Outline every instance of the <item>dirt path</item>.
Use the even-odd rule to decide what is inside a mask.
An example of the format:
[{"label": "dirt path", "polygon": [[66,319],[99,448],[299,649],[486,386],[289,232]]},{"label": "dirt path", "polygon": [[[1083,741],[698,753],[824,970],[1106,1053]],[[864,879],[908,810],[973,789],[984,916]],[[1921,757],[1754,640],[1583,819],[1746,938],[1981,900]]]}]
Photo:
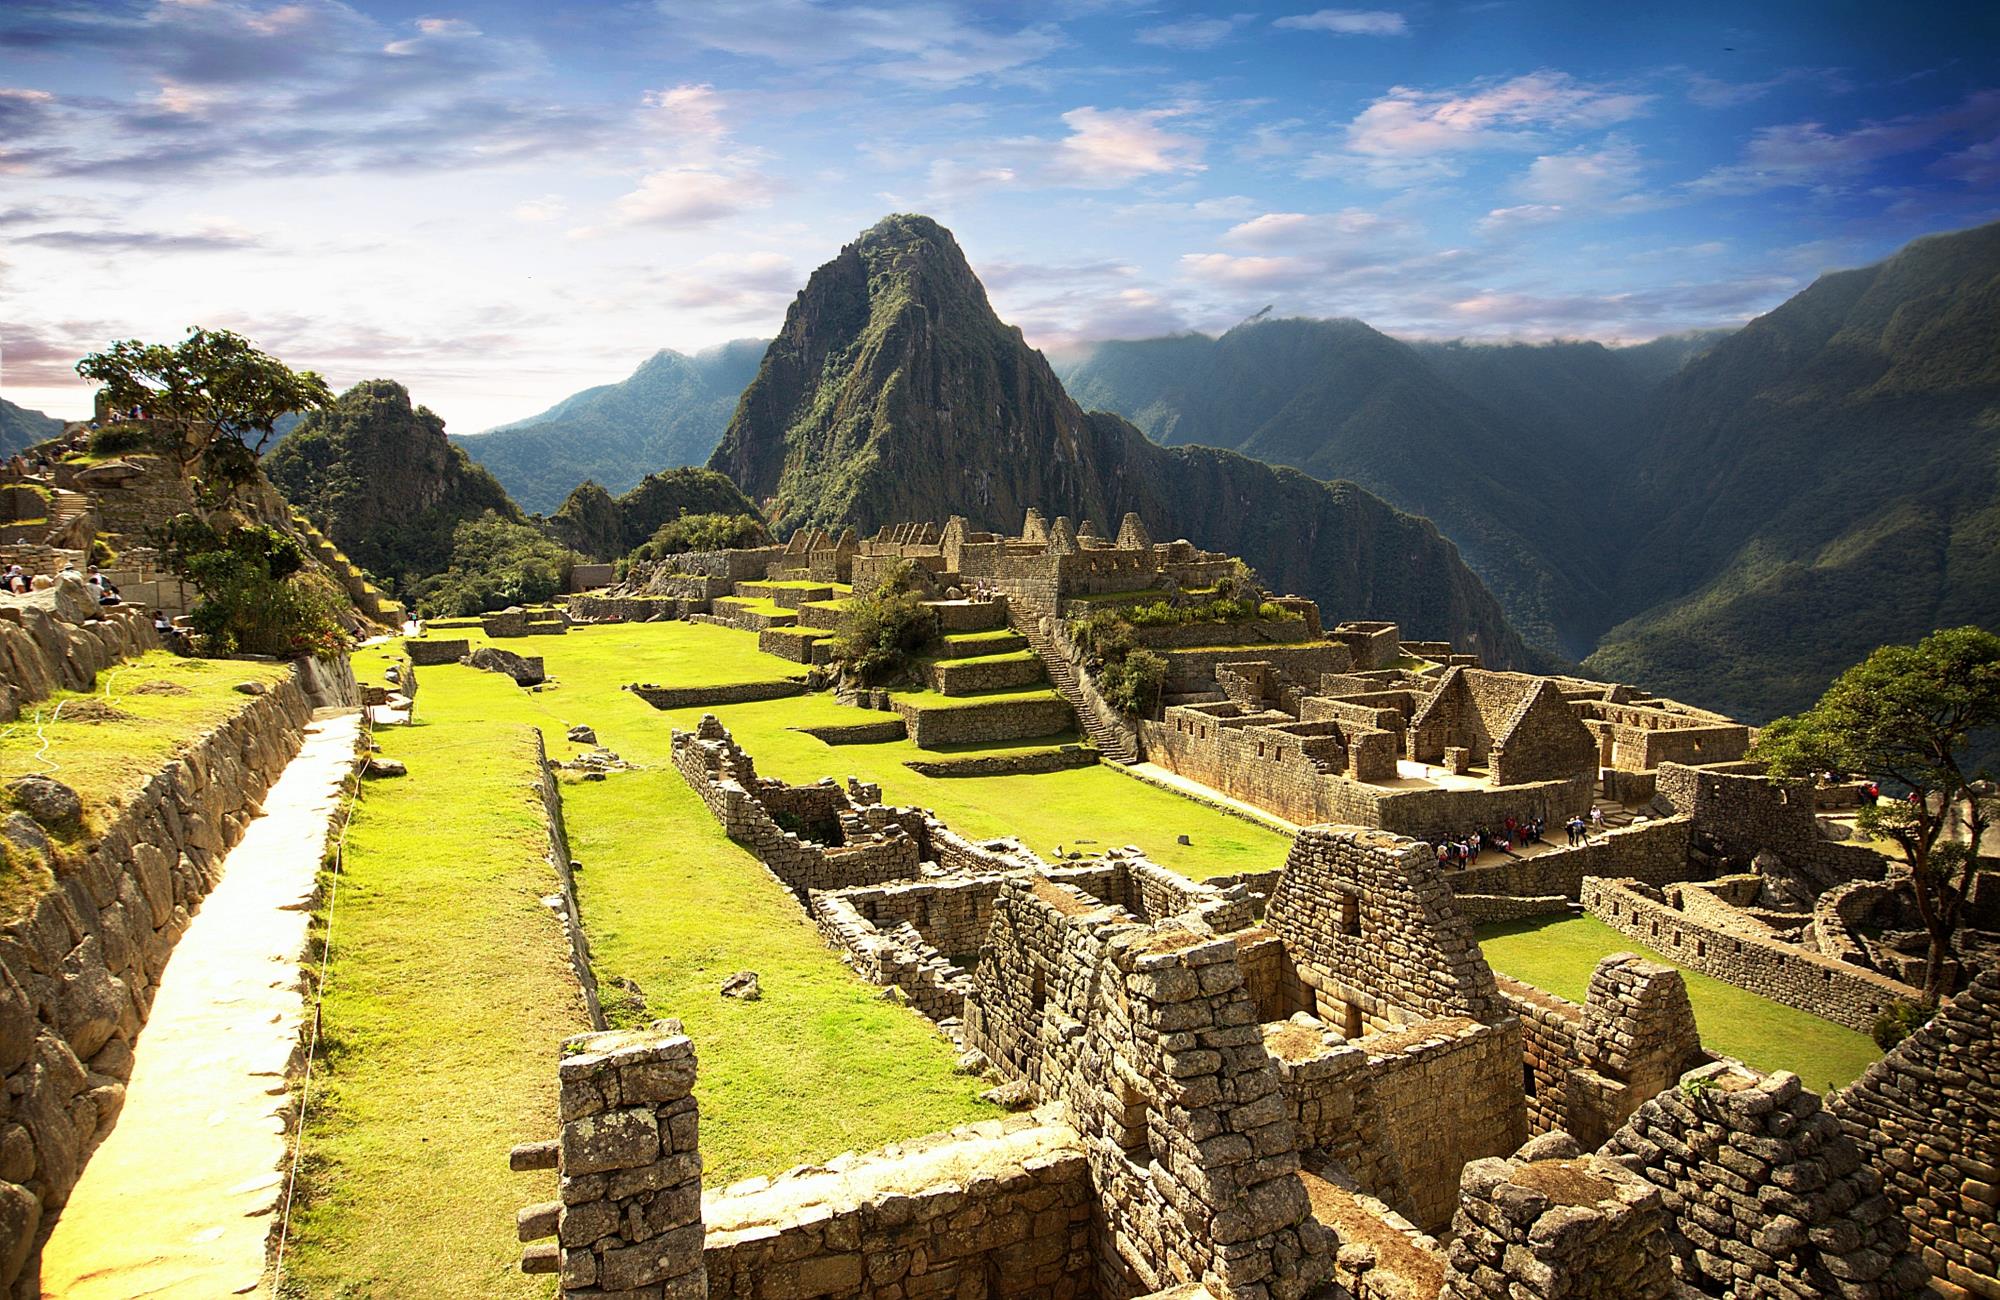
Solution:
[{"label": "dirt path", "polygon": [[44,1295],[63,1298],[214,1297],[264,1294],[265,1246],[283,1183],[285,1071],[298,1037],[302,1009],[298,964],[307,939],[309,904],[329,822],[353,758],[359,712],[324,717],[309,727],[303,748],[267,794],[262,812],[225,860],[224,874],[173,953],[138,1043],[125,1106],[113,1132],[92,1156],[46,1248],[42,1264]]}]

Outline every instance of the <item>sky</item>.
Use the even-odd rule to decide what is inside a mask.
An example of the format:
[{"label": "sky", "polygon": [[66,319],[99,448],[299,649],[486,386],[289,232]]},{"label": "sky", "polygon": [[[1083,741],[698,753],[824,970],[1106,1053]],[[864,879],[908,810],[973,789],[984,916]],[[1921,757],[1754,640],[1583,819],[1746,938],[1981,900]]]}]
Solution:
[{"label": "sky", "polygon": [[0,396],[63,416],[88,412],[75,359],[119,337],[172,340],[192,325],[230,328],[337,385],[394,377],[462,434],[528,415],[581,388],[622,378],[653,352],[773,335],[809,272],[887,212],[924,211],[953,229],[1000,313],[1046,351],[1193,329],[1217,332],[1253,313],[1356,317],[1397,336],[1628,341],[1749,320],[1828,270],[1876,261],[1915,236],[2000,219],[2000,4],[1556,3],[1505,0],[1210,5],[1112,0],[660,0],[597,5],[550,0],[0,0]]}]

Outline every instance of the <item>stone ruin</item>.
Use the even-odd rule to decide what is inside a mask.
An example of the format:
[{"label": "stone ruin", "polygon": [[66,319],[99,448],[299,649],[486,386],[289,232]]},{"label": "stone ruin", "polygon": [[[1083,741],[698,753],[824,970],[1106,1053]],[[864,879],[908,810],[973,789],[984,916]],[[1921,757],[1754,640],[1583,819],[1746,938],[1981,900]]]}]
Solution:
[{"label": "stone ruin", "polygon": [[523,1211],[524,1267],[558,1273],[570,1296],[1022,1296],[1407,1297],[1910,1296],[1932,1284],[1949,1296],[1991,1294],[1991,1162],[2000,1109],[1991,1081],[2000,977],[1986,976],[1829,1107],[1788,1074],[1764,1075],[1702,1049],[1679,972],[1625,953],[1604,959],[1582,1007],[1492,975],[1444,873],[1420,843],[1366,827],[1308,826],[1272,878],[1192,883],[1128,850],[1051,863],[1011,840],[969,841],[921,809],[885,807],[867,784],[792,786],[765,778],[717,722],[674,738],[677,766],[723,824],[793,889],[826,939],[868,980],[896,988],[982,1065],[1026,1094],[1032,1111],[700,1194],[693,1048],[676,1027],[574,1040],[560,1060],[562,1138],[516,1150],[520,1166],[557,1169],[560,1198]]}]

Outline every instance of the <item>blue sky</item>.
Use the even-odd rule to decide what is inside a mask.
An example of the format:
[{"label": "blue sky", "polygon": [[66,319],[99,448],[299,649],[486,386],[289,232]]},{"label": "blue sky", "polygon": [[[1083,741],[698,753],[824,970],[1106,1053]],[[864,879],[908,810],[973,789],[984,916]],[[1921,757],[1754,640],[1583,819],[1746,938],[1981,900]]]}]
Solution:
[{"label": "blue sky", "polygon": [[2000,218],[2000,5],[1476,3],[1214,5],[1083,0],[871,0],[671,0],[618,4],[208,0],[0,0],[0,395],[58,413],[81,413],[88,399],[68,371],[78,354],[116,336],[173,337],[190,323],[231,326],[338,383],[395,376],[463,433],[530,413],[581,387],[621,377],[654,350],[772,334],[808,272],[886,211],[924,210],[953,227],[1003,315],[1044,348],[1229,324],[1255,311],[1354,316],[1400,336],[1633,340],[1750,318],[1830,269],[1873,261],[1914,236]]}]

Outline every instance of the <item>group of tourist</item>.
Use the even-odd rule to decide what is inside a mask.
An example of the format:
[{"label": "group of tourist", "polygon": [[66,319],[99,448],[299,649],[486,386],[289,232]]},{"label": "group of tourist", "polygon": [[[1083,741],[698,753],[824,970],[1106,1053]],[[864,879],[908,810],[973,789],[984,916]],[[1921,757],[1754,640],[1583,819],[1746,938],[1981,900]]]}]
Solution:
[{"label": "group of tourist", "polygon": [[[1546,819],[1539,816],[1522,819],[1508,816],[1498,831],[1482,826],[1458,836],[1448,836],[1435,842],[1434,849],[1438,862],[1449,869],[1476,864],[1484,852],[1495,851],[1511,857],[1516,849],[1545,843]],[[1604,816],[1601,808],[1593,806],[1588,815],[1576,814],[1565,825],[1569,847],[1576,847],[1587,842],[1591,829],[1604,829]]]},{"label": "group of tourist", "polygon": [[89,566],[87,574],[77,570],[73,561],[66,561],[60,571],[52,576],[45,573],[30,574],[19,564],[10,564],[4,574],[0,576],[0,588],[11,594],[26,594],[51,588],[64,579],[80,581],[90,587],[100,607],[121,604],[118,588],[105,577],[94,564]]}]

